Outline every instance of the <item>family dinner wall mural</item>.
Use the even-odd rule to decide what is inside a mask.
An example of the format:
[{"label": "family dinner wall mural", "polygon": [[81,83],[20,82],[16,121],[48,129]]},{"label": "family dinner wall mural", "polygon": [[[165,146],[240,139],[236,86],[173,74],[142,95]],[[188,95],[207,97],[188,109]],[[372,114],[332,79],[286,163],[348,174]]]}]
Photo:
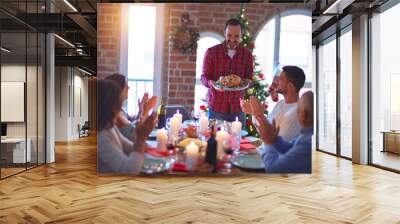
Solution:
[{"label": "family dinner wall mural", "polygon": [[[307,4],[270,4],[260,3],[236,4],[232,3],[218,4],[185,3],[163,4],[108,4],[99,4],[98,83],[98,170],[100,174],[207,174],[295,173],[311,173],[311,138],[313,134],[313,94],[310,90],[300,95],[306,81],[306,73],[300,64],[275,65],[275,74],[264,74],[255,54],[255,36],[271,18],[275,18],[282,12],[292,9],[310,12]],[[207,48],[202,58],[200,79],[196,81],[196,55],[201,32],[212,32],[220,34],[223,38],[221,42]],[[194,108],[196,82],[205,88],[203,103],[199,108]],[[276,103],[273,108],[268,108],[267,98]],[[271,83],[267,83],[266,76],[270,77]]]}]

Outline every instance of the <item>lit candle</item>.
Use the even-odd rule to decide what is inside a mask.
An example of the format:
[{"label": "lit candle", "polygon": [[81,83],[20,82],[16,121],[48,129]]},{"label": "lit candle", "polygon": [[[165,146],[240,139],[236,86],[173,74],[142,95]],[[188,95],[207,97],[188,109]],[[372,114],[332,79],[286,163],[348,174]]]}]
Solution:
[{"label": "lit candle", "polygon": [[223,127],[221,127],[221,130],[216,133],[217,149],[217,155],[218,159],[222,159],[224,154],[224,145],[226,140],[228,140],[229,136],[227,132],[226,131],[225,132]]},{"label": "lit candle", "polygon": [[190,144],[186,146],[186,164],[188,169],[191,170],[195,169],[196,166],[198,161],[199,152],[199,148],[192,140]]},{"label": "lit candle", "polygon": [[179,113],[179,109],[178,109],[176,114],[173,115],[178,118],[181,125],[182,123],[182,114]]},{"label": "lit candle", "polygon": [[174,116],[170,119],[170,124],[171,132],[172,136],[176,138],[179,136],[179,131],[181,127],[181,124],[178,117]]},{"label": "lit candle", "polygon": [[203,115],[199,118],[199,128],[201,133],[204,133],[208,128],[209,123],[208,118],[207,116]]},{"label": "lit candle", "polygon": [[162,151],[163,152],[167,150],[166,146],[167,144],[168,139],[167,130],[166,131],[163,127],[163,129],[159,129],[157,132],[157,137],[156,135],[157,142],[157,146],[158,150]]},{"label": "lit candle", "polygon": [[239,120],[238,122],[238,117],[236,117],[236,122],[235,120],[232,124],[232,129],[231,127],[232,133],[239,134],[241,132],[242,126],[242,124]]}]

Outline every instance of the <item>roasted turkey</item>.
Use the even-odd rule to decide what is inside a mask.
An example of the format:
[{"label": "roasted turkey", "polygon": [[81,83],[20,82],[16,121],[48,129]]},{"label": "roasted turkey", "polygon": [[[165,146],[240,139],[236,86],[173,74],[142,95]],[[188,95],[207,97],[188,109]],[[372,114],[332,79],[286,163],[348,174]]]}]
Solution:
[{"label": "roasted turkey", "polygon": [[241,85],[241,81],[242,81],[240,77],[234,74],[230,74],[232,75],[225,76],[221,76],[219,79],[219,81],[223,86],[231,88],[235,87],[239,87]]}]

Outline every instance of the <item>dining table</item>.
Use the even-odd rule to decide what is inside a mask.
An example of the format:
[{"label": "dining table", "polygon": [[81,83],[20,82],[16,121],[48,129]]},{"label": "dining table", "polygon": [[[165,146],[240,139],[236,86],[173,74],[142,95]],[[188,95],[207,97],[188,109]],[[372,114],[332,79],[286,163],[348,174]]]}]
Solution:
[{"label": "dining table", "polygon": [[[199,134],[196,138],[188,137],[185,133],[186,128],[189,126],[199,127],[199,122],[194,120],[189,120],[184,122],[180,131],[180,138],[173,144],[169,144],[169,147],[160,147],[157,140],[157,129],[153,130],[146,142],[145,158],[141,174],[148,175],[155,175],[159,174],[176,175],[235,175],[257,173],[265,173],[264,165],[262,160],[261,155],[263,149],[261,139],[249,135],[246,131],[242,130],[240,134],[240,148],[230,151],[224,151],[223,155],[218,155],[217,163],[212,164],[206,163],[207,140],[211,137],[208,135],[203,135]],[[187,142],[195,142],[198,146],[198,152],[194,158],[187,149]],[[182,145],[182,142],[186,142],[186,145]]]}]

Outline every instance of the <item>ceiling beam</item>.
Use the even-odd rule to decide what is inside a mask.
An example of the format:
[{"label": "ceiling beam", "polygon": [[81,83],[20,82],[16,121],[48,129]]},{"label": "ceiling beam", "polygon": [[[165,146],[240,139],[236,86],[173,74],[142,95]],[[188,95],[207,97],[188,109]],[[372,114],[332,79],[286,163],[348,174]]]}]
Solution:
[{"label": "ceiling beam", "polygon": [[97,65],[97,61],[96,57],[86,56],[55,56],[55,65],[58,66],[74,66],[87,67],[94,71],[96,71]]},{"label": "ceiling beam", "polygon": [[356,0],[337,0],[331,3],[324,11],[323,9],[323,14],[333,14],[331,15],[338,14],[342,14],[344,10],[345,9],[355,1]]},{"label": "ceiling beam", "polygon": [[91,38],[94,38],[94,41],[97,41],[97,31],[82,15],[78,14],[67,14],[67,16],[83,29]]}]

